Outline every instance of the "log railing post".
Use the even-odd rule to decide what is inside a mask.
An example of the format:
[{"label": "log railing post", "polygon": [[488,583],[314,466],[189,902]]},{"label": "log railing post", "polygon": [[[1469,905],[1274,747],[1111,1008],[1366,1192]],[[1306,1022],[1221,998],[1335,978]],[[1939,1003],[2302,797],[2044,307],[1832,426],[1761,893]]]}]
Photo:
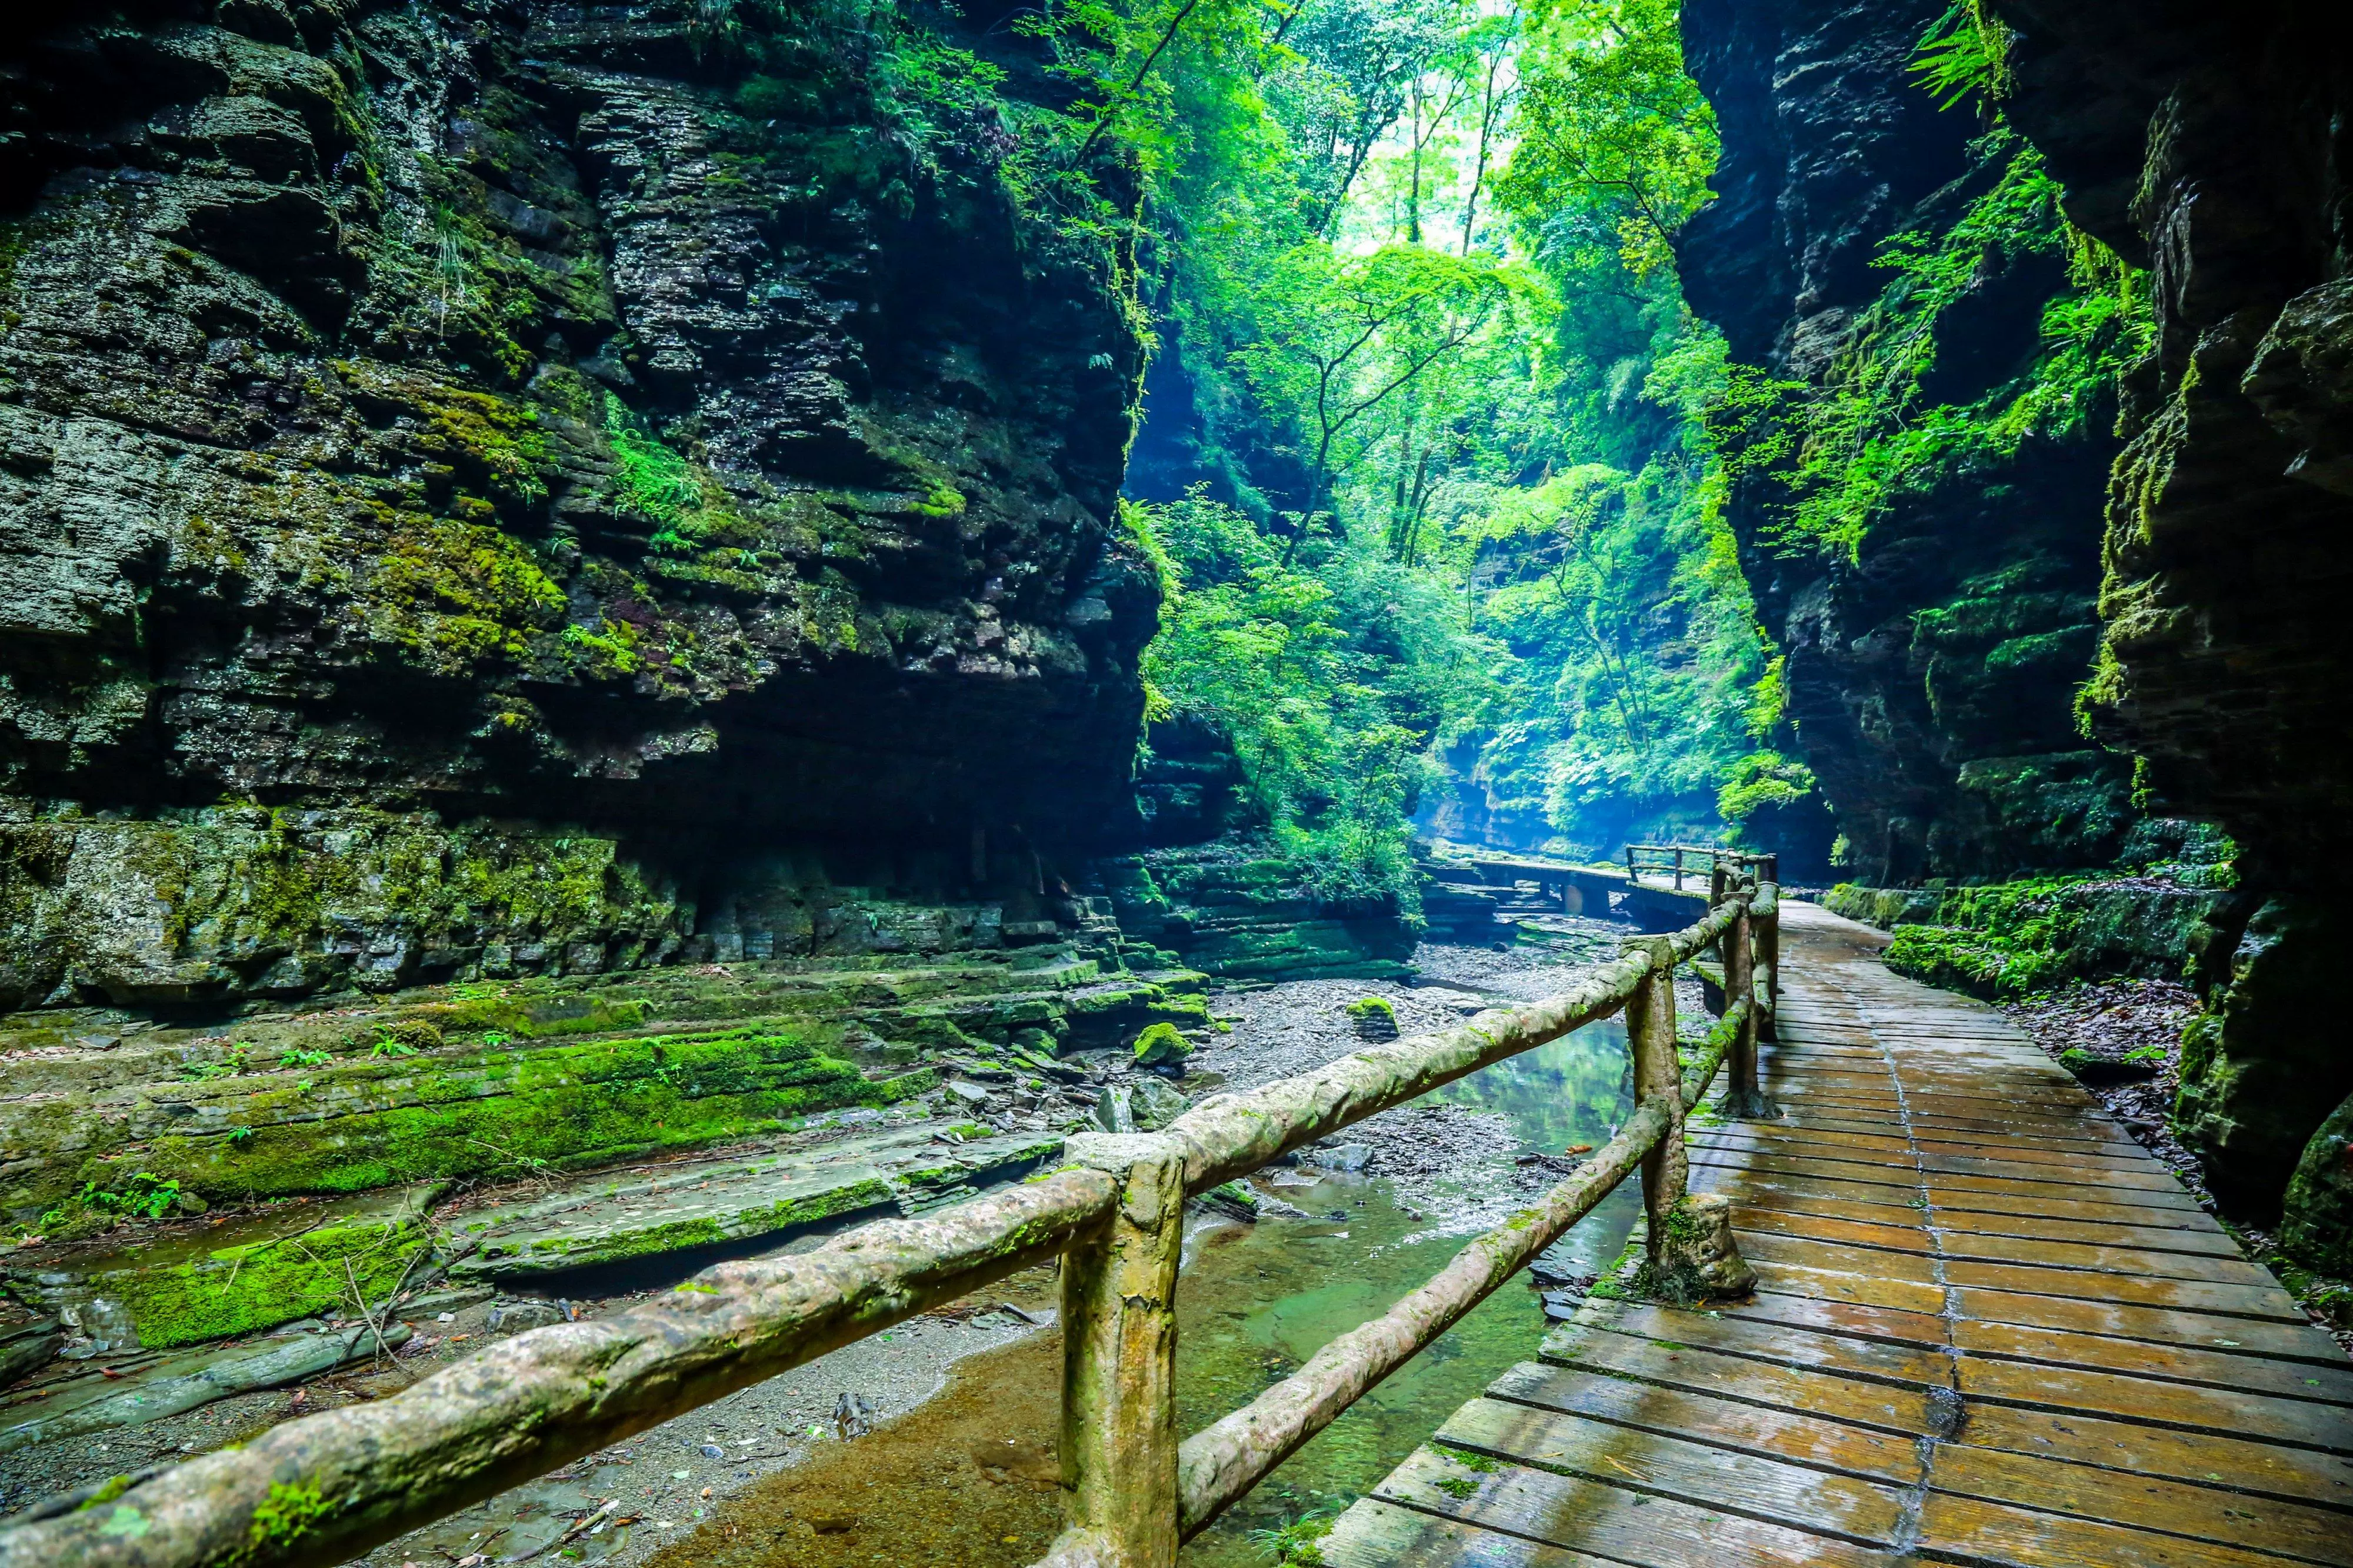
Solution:
[{"label": "log railing post", "polygon": [[1757,972],[1753,942],[1761,925],[1753,916],[1754,893],[1748,901],[1739,904],[1724,938],[1725,994],[1727,1010],[1745,1000],[1749,1005],[1729,1046],[1726,1061],[1727,1083],[1724,1104],[1725,1114],[1736,1120],[1777,1119],[1780,1110],[1763,1095],[1759,1087],[1757,1054],[1761,1002],[1756,986]]},{"label": "log railing post", "polygon": [[1684,851],[1682,846],[1676,846],[1672,852],[1673,887],[1679,891],[1683,890],[1684,879]]},{"label": "log railing post", "polygon": [[1768,878],[1761,879],[1750,908],[1754,924],[1755,983],[1760,1014],[1759,1038],[1777,1041],[1776,1024],[1778,1018],[1779,933],[1778,885]]},{"label": "log railing post", "polygon": [[1182,1243],[1185,1173],[1184,1144],[1168,1135],[1074,1135],[1065,1145],[1065,1160],[1111,1173],[1123,1184],[1119,1201],[1102,1230],[1073,1243],[1062,1260],[1064,1368],[1060,1454],[1067,1527],[1039,1568],[1174,1568],[1177,1548],[1177,1434],[1173,1394],[1176,1332],[1173,1301]]},{"label": "log railing post", "polygon": [[1671,940],[1664,937],[1649,937],[1626,943],[1623,951],[1646,954],[1651,967],[1630,998],[1624,1015],[1633,1064],[1634,1089],[1638,1106],[1657,1105],[1668,1119],[1666,1130],[1641,1166],[1650,1258],[1655,1267],[1663,1268],[1669,1215],[1684,1194],[1689,1167],[1684,1140],[1680,1061],[1677,1051],[1673,973],[1676,961]]}]

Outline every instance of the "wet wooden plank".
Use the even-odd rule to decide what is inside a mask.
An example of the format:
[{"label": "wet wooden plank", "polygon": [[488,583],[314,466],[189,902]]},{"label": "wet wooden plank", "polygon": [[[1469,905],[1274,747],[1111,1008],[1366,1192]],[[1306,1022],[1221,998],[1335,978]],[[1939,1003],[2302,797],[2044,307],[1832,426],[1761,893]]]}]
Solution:
[{"label": "wet wooden plank", "polygon": [[1937,1285],[1938,1262],[1934,1258],[1902,1252],[1755,1232],[1737,1235],[1736,1240],[1744,1257],[1752,1264],[1774,1263],[1821,1271],[1852,1274],[1877,1279]]},{"label": "wet wooden plank", "polygon": [[2054,1197],[2042,1193],[2025,1194],[1939,1185],[1929,1192],[1933,1219],[1943,1225],[1951,1215],[1987,1215],[2120,1224],[2162,1228],[2179,1228],[2213,1235],[2225,1235],[2212,1217],[2195,1206],[2155,1208],[2089,1199]]},{"label": "wet wooden plank", "polygon": [[2249,1285],[2097,1272],[2081,1269],[2038,1268],[2017,1264],[1947,1259],[1942,1266],[1946,1282],[1957,1287],[2059,1297],[2301,1323],[2308,1321],[2299,1305],[2275,1282]]},{"label": "wet wooden plank", "polygon": [[1972,1261],[2188,1279],[2278,1289],[2277,1282],[2269,1271],[2240,1256],[2216,1256],[1941,1230],[1937,1240],[1945,1257]]},{"label": "wet wooden plank", "polygon": [[1352,1503],[1318,1546],[1318,1556],[1328,1568],[1621,1568],[1616,1564],[1581,1553],[1438,1518],[1369,1497]]},{"label": "wet wooden plank", "polygon": [[[1743,1199],[1733,1208],[1733,1224],[1737,1230],[1767,1234],[1797,1240],[1812,1240],[1933,1256],[1937,1250],[1936,1237],[1923,1225],[1905,1225],[1863,1221],[1822,1215],[1794,1213],[1758,1207]],[[1923,1216],[1912,1210],[1912,1217],[1916,1220]],[[1883,1210],[1893,1205],[1868,1205]]]},{"label": "wet wooden plank", "polygon": [[1990,1405],[1971,1405],[1958,1441],[1966,1445],[2104,1467],[2121,1473],[2148,1476],[2353,1510],[2353,1464],[2335,1454],[2241,1437],[2222,1437],[2086,1415]]},{"label": "wet wooden plank", "polygon": [[1548,1336],[1541,1352],[1546,1362],[1599,1374],[1624,1377],[1915,1437],[1936,1429],[1926,1391],[1805,1373],[1700,1349],[1672,1349],[1645,1340],[1598,1331],[1578,1331],[1572,1324]]},{"label": "wet wooden plank", "polygon": [[[1720,1568],[1727,1562],[1852,1568],[1876,1568],[1895,1561],[1889,1553],[1800,1529],[1759,1521],[1627,1488],[1506,1465],[1486,1473],[1468,1470],[1425,1447],[1412,1456],[1381,1484],[1375,1496],[1470,1524],[1578,1549],[1643,1568]],[[1455,1496],[1460,1488],[1461,1482],[1471,1482],[1469,1496]]]},{"label": "wet wooden plank", "polygon": [[1920,1545],[1930,1552],[1968,1563],[2014,1565],[2020,1568],[2279,1568],[2279,1557],[2253,1551],[1932,1492],[1922,1508]]},{"label": "wet wooden plank", "polygon": [[[2000,1175],[1989,1173],[1944,1171],[1924,1162],[1923,1184],[1933,1205],[1949,1203],[1957,1207],[1976,1207],[1993,1198],[2014,1198],[2054,1205],[2078,1201],[2067,1195],[2085,1191],[2086,1184]],[[2112,1213],[2138,1212],[2128,1223],[2158,1223],[2145,1217],[2153,1214],[2203,1215],[2196,1200],[2168,1174],[2161,1174],[2128,1188],[2105,1173],[2097,1184],[2102,1206]]]},{"label": "wet wooden plank", "polygon": [[[2309,1362],[1963,1319],[1949,1325],[1955,1346],[1980,1356],[2083,1367],[2162,1380],[2200,1384],[2343,1405],[2353,1405],[2353,1366],[2316,1364]],[[2315,1331],[2316,1352],[2334,1351],[2334,1342]]]},{"label": "wet wooden plank", "polygon": [[1810,1331],[1763,1319],[1638,1303],[1595,1303],[1579,1321],[1616,1333],[1639,1336],[1675,1348],[1689,1347],[1744,1356],[1789,1367],[1919,1387],[1945,1387],[1952,1384],[1954,1362],[1944,1351]]},{"label": "wet wooden plank", "polygon": [[1957,1289],[1954,1304],[1957,1315],[1965,1319],[2285,1358],[2343,1362],[2343,1352],[2327,1341],[2331,1357],[2315,1342],[2327,1340],[2308,1325],[2201,1314],[2143,1306],[1980,1289]]},{"label": "wet wooden plank", "polygon": [[2222,1389],[2135,1377],[2104,1371],[1970,1356],[1958,1363],[1959,1387],[1966,1400],[1998,1402],[2042,1409],[2078,1411],[2221,1436],[2246,1436],[2316,1447],[2353,1456],[2353,1410],[2235,1389]]},{"label": "wet wooden plank", "polygon": [[1752,1258],[1750,1265],[1758,1277],[1761,1289],[1788,1295],[1818,1297],[1823,1300],[1934,1315],[1942,1311],[1947,1300],[1943,1287],[1915,1281],[1880,1279],[1866,1275],[1829,1271]]},{"label": "wet wooden plank", "polygon": [[1892,1543],[1903,1511],[1898,1490],[1888,1485],[1674,1436],[1634,1430],[1568,1414],[1544,1411],[1493,1399],[1475,1399],[1456,1413],[1433,1441],[1440,1447],[1462,1448],[1526,1468],[1625,1488],[1869,1544]]},{"label": "wet wooden plank", "polygon": [[2094,1521],[2150,1530],[2331,1565],[2353,1564],[2353,1518],[2329,1510],[2220,1490],[2207,1487],[1964,1446],[1947,1445],[1937,1450],[1931,1487],[1936,1491]]},{"label": "wet wooden plank", "polygon": [[1929,1219],[1933,1228],[1950,1234],[2028,1237],[2151,1250],[2179,1251],[2215,1257],[2240,1258],[2243,1255],[2227,1232],[2213,1225],[2189,1227],[2128,1225],[1940,1207]]},{"label": "wet wooden plank", "polygon": [[1919,1482],[1925,1472],[1918,1439],[1860,1427],[1834,1420],[1715,1396],[1527,1362],[1498,1376],[1489,1392],[1493,1398],[1686,1438],[1901,1486]]},{"label": "wet wooden plank", "polygon": [[1949,1342],[1945,1320],[1934,1313],[1883,1307],[1761,1289],[1743,1301],[1723,1303],[1716,1309],[1727,1316],[1780,1323],[1807,1331],[1874,1340],[1942,1351]]}]

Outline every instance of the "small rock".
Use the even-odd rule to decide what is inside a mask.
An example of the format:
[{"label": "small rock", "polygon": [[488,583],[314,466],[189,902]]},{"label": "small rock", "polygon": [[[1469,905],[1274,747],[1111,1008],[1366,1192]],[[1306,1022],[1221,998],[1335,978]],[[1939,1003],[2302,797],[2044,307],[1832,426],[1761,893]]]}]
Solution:
[{"label": "small rock", "polygon": [[1114,1085],[1104,1088],[1092,1113],[1092,1120],[1100,1130],[1112,1133],[1131,1133],[1136,1131],[1136,1123],[1132,1112],[1128,1090]]},{"label": "small rock", "polygon": [[1140,1068],[1180,1068],[1194,1047],[1173,1024],[1161,1022],[1149,1025],[1139,1034],[1133,1046],[1134,1064]]},{"label": "small rock", "polygon": [[834,1420],[838,1435],[844,1442],[867,1435],[872,1430],[872,1407],[863,1395],[844,1392],[839,1396],[834,1415]]},{"label": "small rock", "polygon": [[950,1094],[967,1106],[976,1108],[986,1106],[991,1099],[990,1091],[977,1084],[961,1079],[951,1079],[945,1086]]},{"label": "small rock", "polygon": [[699,1451],[703,1457],[716,1460],[723,1460],[725,1457],[723,1448],[719,1444],[706,1443],[701,1446]]},{"label": "small rock", "polygon": [[1374,1152],[1369,1144],[1352,1142],[1327,1149],[1320,1148],[1302,1152],[1303,1161],[1332,1172],[1356,1173],[1363,1172],[1369,1163]]},{"label": "small rock", "polygon": [[492,1332],[515,1333],[566,1321],[566,1313],[557,1303],[538,1299],[522,1299],[495,1304],[489,1314],[488,1326]]},{"label": "small rock", "polygon": [[1159,1131],[1191,1109],[1191,1101],[1184,1095],[1158,1079],[1147,1077],[1139,1080],[1130,1091],[1130,1102],[1134,1126],[1143,1131]]}]

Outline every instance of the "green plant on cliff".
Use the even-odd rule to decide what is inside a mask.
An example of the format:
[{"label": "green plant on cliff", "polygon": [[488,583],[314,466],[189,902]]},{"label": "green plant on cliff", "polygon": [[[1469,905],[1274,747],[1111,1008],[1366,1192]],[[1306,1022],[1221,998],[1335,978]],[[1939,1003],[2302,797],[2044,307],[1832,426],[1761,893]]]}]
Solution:
[{"label": "green plant on cliff", "polygon": [[[2011,461],[2028,441],[2069,439],[2113,411],[2117,380],[2149,349],[2154,323],[2146,277],[2067,223],[2060,205],[2061,189],[2034,149],[1999,121],[1974,147],[1984,188],[1946,229],[1899,232],[1883,243],[1877,264],[1894,279],[1862,317],[1823,384],[1816,390],[1744,369],[1711,411],[1712,428],[1743,471],[1767,477],[1775,487],[1773,539],[1784,550],[1855,555],[1873,525],[1893,509],[1966,473]],[[1938,401],[1933,392],[1937,369],[1969,330],[1954,312],[1994,279],[2038,266],[2052,267],[2061,282],[2042,306],[2039,343],[2021,372],[1969,404]]]}]

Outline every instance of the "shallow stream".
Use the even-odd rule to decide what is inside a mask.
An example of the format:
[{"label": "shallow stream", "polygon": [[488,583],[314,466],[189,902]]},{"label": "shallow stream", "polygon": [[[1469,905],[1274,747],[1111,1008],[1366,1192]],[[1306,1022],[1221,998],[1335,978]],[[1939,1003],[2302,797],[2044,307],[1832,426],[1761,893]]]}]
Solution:
[{"label": "shallow stream", "polygon": [[[733,1496],[691,1536],[667,1546],[656,1562],[767,1568],[920,1561],[944,1568],[1016,1568],[1037,1559],[1060,1524],[1051,1449],[1058,1415],[1059,1335],[1046,1335],[956,1364],[944,1394],[861,1440],[835,1446]],[[1491,1153],[1457,1171],[1416,1181],[1410,1201],[1388,1179],[1283,1171],[1261,1173],[1261,1187],[1315,1216],[1202,1226],[1190,1237],[1179,1300],[1179,1426],[1189,1433],[1244,1404],[1334,1337],[1377,1315],[1429,1278],[1474,1233],[1523,1201]],[[1271,1554],[1252,1533],[1338,1508],[1365,1492],[1502,1370],[1534,1354],[1546,1326],[1535,1291],[1515,1282],[1494,1296],[1292,1458],[1182,1554],[1187,1568],[1261,1568]],[[1432,1097],[1504,1116],[1525,1151],[1546,1152],[1605,1142],[1628,1110],[1623,1030],[1612,1020],[1466,1079]],[[1588,1273],[1617,1254],[1639,1205],[1630,1183],[1568,1236],[1554,1256]]]}]

